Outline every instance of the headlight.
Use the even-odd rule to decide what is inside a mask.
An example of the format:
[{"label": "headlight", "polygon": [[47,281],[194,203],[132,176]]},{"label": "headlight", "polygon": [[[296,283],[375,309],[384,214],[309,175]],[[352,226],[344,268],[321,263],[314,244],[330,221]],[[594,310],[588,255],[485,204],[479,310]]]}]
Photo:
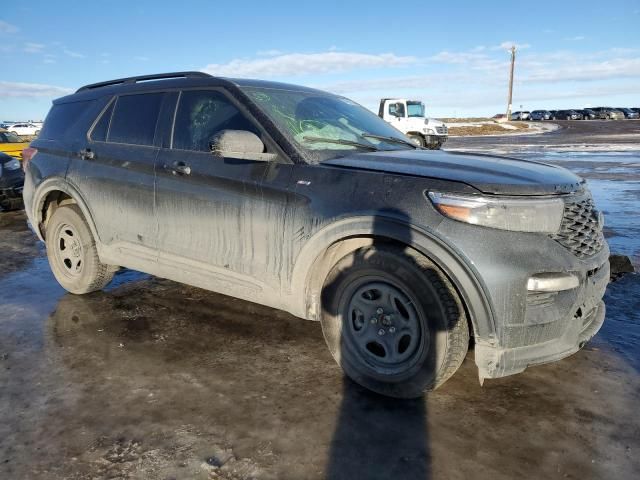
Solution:
[{"label": "headlight", "polygon": [[17,159],[13,159],[3,164],[6,170],[17,170],[21,168],[21,164],[20,163]]},{"label": "headlight", "polygon": [[468,223],[499,229],[522,232],[557,233],[560,228],[564,212],[564,202],[559,198],[545,199],[527,198],[529,199],[458,195],[433,192],[429,192],[428,196],[438,211],[449,218]]}]

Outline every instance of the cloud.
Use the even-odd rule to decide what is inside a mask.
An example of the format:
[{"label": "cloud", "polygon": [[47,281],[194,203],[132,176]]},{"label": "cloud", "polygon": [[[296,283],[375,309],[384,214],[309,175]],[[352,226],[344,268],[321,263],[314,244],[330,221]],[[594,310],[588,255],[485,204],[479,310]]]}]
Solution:
[{"label": "cloud", "polygon": [[145,62],[150,60],[149,57],[143,56],[137,56],[133,57],[133,60],[138,61]]},{"label": "cloud", "polygon": [[45,45],[43,44],[36,43],[30,42],[28,42],[24,44],[23,50],[28,53],[41,53],[45,47]]},{"label": "cloud", "polygon": [[547,82],[570,81],[588,82],[597,80],[636,77],[640,77],[640,58],[612,58],[608,60],[597,62],[589,62],[575,61],[568,64],[556,65],[556,68],[546,68],[534,69],[523,77],[523,81],[532,82]]},{"label": "cloud", "polygon": [[569,41],[581,41],[585,39],[587,37],[583,36],[573,36],[575,37],[570,37],[564,38],[564,40]]},{"label": "cloud", "polygon": [[0,81],[0,98],[21,97],[29,98],[44,97],[57,97],[71,93],[72,89],[44,84],[13,82],[8,82]]},{"label": "cloud", "polygon": [[435,55],[428,58],[427,60],[438,63],[455,64],[463,64],[485,60],[489,57],[485,54],[470,52],[458,52],[442,51]]},{"label": "cloud", "polygon": [[371,54],[348,52],[329,51],[317,53],[294,53],[277,55],[269,58],[236,59],[224,64],[209,64],[202,70],[213,75],[239,77],[257,77],[298,76],[310,74],[343,72],[351,70],[374,68],[384,68],[410,65],[416,63],[417,59],[411,56],[399,56],[391,53]]},{"label": "cloud", "polygon": [[67,49],[63,49],[63,53],[68,56],[74,58],[84,58],[87,57],[83,54]]},{"label": "cloud", "polygon": [[492,47],[490,48],[493,50],[507,50],[511,49],[512,46],[515,46],[517,50],[521,50],[531,48],[531,45],[527,43],[519,43],[512,41],[505,41],[500,44]]},{"label": "cloud", "polygon": [[7,22],[2,20],[0,20],[0,33],[5,34],[11,34],[16,33],[20,30],[18,27]]}]

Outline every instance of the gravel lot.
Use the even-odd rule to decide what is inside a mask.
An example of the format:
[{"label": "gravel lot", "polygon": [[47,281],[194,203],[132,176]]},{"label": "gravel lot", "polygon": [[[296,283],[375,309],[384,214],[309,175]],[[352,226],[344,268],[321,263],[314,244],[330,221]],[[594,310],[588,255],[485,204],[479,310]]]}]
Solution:
[{"label": "gravel lot", "polygon": [[[511,479],[515,478],[638,479],[640,474],[640,277],[633,273],[610,285],[607,295],[607,319],[601,333],[581,351],[562,362],[531,368],[520,375],[479,384],[471,352],[459,372],[437,392],[415,401],[390,400],[367,392],[345,379],[324,345],[320,325],[260,306],[129,271],[120,273],[106,291],[83,296],[67,295],[52,278],[43,248],[28,229],[23,212],[0,212],[0,479],[112,478],[151,479],[339,479],[374,478]],[[638,259],[638,194],[640,182],[640,122],[560,122],[562,130],[540,136],[451,139],[446,148],[497,151],[564,164],[590,179],[598,202],[605,202],[611,248]]]}]

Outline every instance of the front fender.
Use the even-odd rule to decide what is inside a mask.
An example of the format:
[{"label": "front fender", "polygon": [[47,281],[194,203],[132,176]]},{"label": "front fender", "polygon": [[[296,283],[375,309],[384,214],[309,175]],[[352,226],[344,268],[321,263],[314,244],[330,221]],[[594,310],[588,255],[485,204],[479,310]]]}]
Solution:
[{"label": "front fender", "polygon": [[[471,264],[463,255],[432,231],[392,218],[376,216],[363,216],[341,219],[323,228],[309,239],[296,258],[287,293],[293,303],[293,313],[302,317],[314,320],[319,319],[319,300],[326,273],[320,264],[324,255],[328,252],[333,256],[328,263],[328,270],[340,258],[353,250],[372,243],[374,238],[383,238],[404,244],[429,258],[441,268],[456,287],[468,311],[477,341],[492,343],[495,338],[495,325],[493,311],[484,285],[480,277]],[[344,244],[344,249],[335,247]]]}]

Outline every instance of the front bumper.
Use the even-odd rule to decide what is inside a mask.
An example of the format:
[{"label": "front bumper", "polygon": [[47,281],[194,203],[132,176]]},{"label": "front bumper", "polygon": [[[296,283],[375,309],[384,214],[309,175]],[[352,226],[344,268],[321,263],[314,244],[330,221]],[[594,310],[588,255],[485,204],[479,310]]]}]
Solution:
[{"label": "front bumper", "polygon": [[[480,378],[498,378],[522,372],[529,366],[552,362],[568,356],[576,352],[598,332],[603,323],[605,315],[605,305],[602,300],[610,276],[609,263],[606,259],[603,264],[587,270],[573,273],[579,280],[578,286],[572,289],[547,292],[528,291],[524,324],[505,329],[502,346],[485,344],[481,342],[476,344],[475,352]],[[596,258],[602,258],[603,253],[609,254],[606,247]]]},{"label": "front bumper", "polygon": [[426,144],[429,145],[442,145],[447,141],[448,135],[446,134],[425,134],[424,136]]}]

